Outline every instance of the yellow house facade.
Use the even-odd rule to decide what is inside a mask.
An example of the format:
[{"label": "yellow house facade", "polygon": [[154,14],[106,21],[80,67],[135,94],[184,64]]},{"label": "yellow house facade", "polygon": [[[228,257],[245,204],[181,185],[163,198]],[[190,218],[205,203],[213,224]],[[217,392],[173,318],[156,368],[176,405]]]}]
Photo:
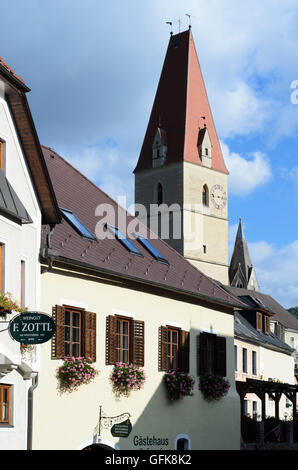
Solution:
[{"label": "yellow house facade", "polygon": [[[34,395],[33,449],[82,449],[95,443],[120,450],[161,449],[240,449],[240,401],[235,386],[233,359],[234,329],[234,309],[243,305],[216,283],[203,274],[168,245],[160,239],[150,239],[150,231],[142,227],[155,251],[145,250],[139,238],[129,240],[140,254],[134,254],[132,246],[126,244],[127,239],[109,238],[91,242],[90,238],[97,224],[113,225],[108,215],[99,220],[94,214],[99,213],[98,204],[109,204],[119,211],[115,224],[116,228],[124,212],[112,200],[51,149],[44,148],[44,154],[62,213],[71,212],[76,219],[66,219],[53,230],[47,250],[48,256],[42,260],[41,290],[42,312],[54,315],[58,329],[53,340],[40,346],[40,359],[41,367]],[[91,355],[93,367],[99,372],[91,383],[81,385],[76,391],[61,393],[56,375],[57,368],[63,364],[64,355],[70,356],[74,350],[77,355]],[[110,377],[119,358],[137,362],[147,377],[141,390],[133,390],[128,397],[116,397]],[[169,399],[163,376],[171,369],[182,371],[195,378],[193,394],[174,401]],[[207,401],[198,387],[200,376],[208,372],[221,374],[231,384],[228,393],[219,400]],[[129,434],[125,437],[114,435],[113,426],[128,421],[132,425]],[[82,226],[89,232],[89,239],[82,237]],[[130,227],[135,221],[132,216],[127,215]],[[45,225],[43,231],[46,244],[48,229]],[[74,220],[79,220],[80,225],[75,225]]]}]

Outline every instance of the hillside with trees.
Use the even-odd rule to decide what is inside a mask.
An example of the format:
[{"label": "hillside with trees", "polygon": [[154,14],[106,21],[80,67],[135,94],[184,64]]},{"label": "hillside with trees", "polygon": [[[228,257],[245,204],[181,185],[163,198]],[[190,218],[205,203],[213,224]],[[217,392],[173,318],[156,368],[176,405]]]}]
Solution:
[{"label": "hillside with trees", "polygon": [[298,319],[298,306],[290,308],[287,310],[294,316]]}]

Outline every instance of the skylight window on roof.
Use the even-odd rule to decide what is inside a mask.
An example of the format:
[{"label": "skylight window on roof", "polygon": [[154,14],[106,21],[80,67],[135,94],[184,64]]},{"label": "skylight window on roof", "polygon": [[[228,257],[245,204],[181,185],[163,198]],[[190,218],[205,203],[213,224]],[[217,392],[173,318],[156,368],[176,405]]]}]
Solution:
[{"label": "skylight window on roof", "polygon": [[263,304],[262,300],[257,297],[253,297],[254,300],[260,305],[265,307],[264,302]]},{"label": "skylight window on roof", "polygon": [[107,225],[107,227],[115,236],[129,252],[135,254],[139,256],[143,256],[140,250],[126,237],[123,234],[118,228],[110,225]]},{"label": "skylight window on roof", "polygon": [[76,216],[72,211],[64,208],[59,207],[62,214],[68,223],[84,238],[88,239],[92,241],[96,241],[97,239],[96,238],[84,225]]},{"label": "skylight window on roof", "polygon": [[157,261],[167,264],[169,264],[167,259],[150,243],[148,239],[144,238],[139,236],[137,239],[150,253]]}]

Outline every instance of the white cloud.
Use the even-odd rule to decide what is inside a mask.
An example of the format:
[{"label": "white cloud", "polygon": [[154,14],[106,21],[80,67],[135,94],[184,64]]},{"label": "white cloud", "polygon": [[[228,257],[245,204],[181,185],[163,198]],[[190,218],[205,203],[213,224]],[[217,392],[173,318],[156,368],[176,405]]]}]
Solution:
[{"label": "white cloud", "polygon": [[269,294],[278,301],[286,308],[292,307],[298,305],[298,239],[293,242],[281,248],[277,248],[264,241],[248,244],[252,261],[255,268],[257,277],[259,284],[259,291]]},{"label": "white cloud", "polygon": [[242,196],[249,194],[258,187],[266,184],[272,175],[270,165],[266,156],[260,152],[254,152],[248,160],[237,153],[231,152],[229,148],[225,143],[221,142],[221,146],[224,158],[228,169],[230,173],[229,180],[229,190],[231,194]]},{"label": "white cloud", "polygon": [[230,83],[212,90],[213,111],[216,116],[216,121],[222,137],[232,137],[236,135],[246,135],[260,131],[271,116],[273,104],[271,99],[258,96],[256,92],[244,81],[238,81],[236,84]]},{"label": "white cloud", "polygon": [[275,252],[273,245],[266,243],[268,242],[262,241],[258,241],[260,242],[253,242],[249,243],[249,249],[251,257],[255,260],[256,263],[261,263],[267,260],[272,256],[274,255],[274,250]]},{"label": "white cloud", "polygon": [[108,140],[106,143],[85,147],[78,151],[72,151],[72,154],[66,151],[55,149],[64,158],[79,171],[89,179],[112,198],[118,202],[118,197],[125,197],[127,202],[126,208],[133,203],[133,191],[134,185],[132,172],[130,167],[131,161],[120,156],[118,148],[115,143],[110,144]]}]

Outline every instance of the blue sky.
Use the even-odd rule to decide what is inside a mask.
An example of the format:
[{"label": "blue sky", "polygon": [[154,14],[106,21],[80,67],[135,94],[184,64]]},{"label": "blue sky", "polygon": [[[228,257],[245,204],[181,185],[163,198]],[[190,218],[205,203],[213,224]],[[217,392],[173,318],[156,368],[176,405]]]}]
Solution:
[{"label": "blue sky", "polygon": [[174,33],[178,32],[178,19],[181,18],[181,31],[188,27],[188,14],[192,15],[192,29],[214,117],[227,165],[230,171],[229,188],[230,250],[233,245],[238,221],[241,216],[261,290],[271,294],[286,307],[298,305],[298,158],[298,105],[291,102],[291,83],[298,79],[298,6],[296,0],[245,0],[185,0],[182,7],[181,0],[42,0],[11,0],[1,5],[0,55],[26,82],[32,90],[28,98],[41,143],[52,147],[113,197],[126,194],[129,204],[133,202],[133,172],[143,140],[169,38],[169,26],[165,23],[172,20]]}]

